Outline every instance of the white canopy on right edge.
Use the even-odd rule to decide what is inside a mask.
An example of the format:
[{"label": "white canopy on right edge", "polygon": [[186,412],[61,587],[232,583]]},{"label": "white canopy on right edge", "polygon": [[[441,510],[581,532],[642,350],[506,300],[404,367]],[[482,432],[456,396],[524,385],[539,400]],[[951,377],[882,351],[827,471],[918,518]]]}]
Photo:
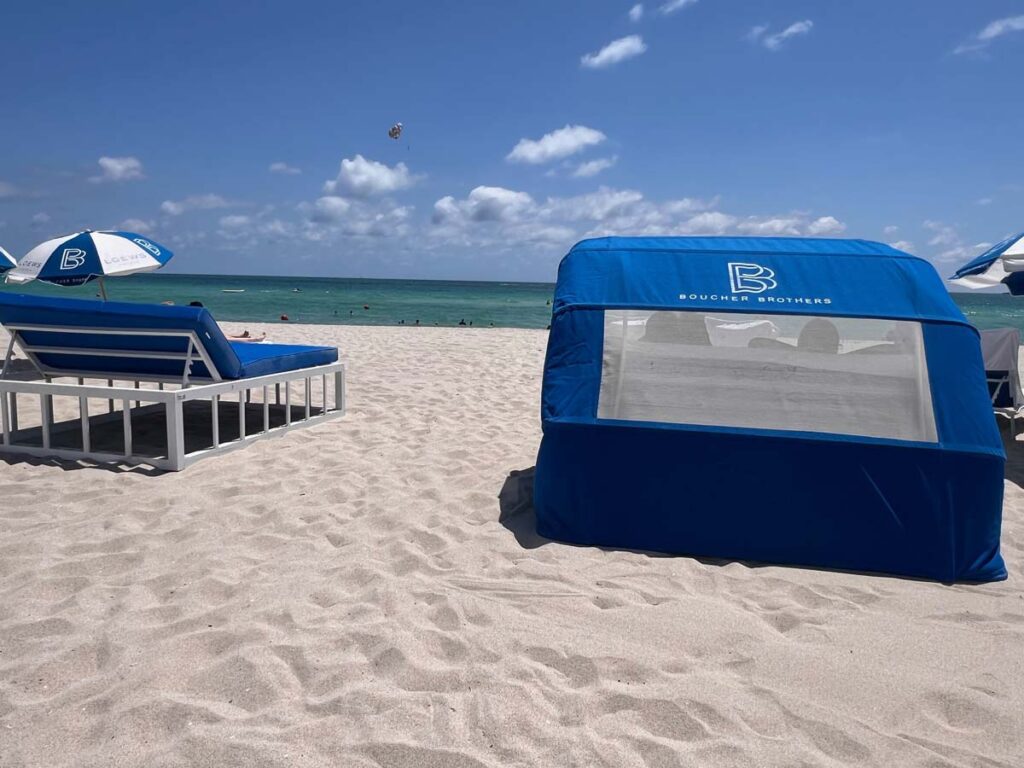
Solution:
[{"label": "white canopy on right edge", "polygon": [[1005,284],[1013,295],[1024,295],[1024,232],[1005,239],[961,267],[949,280],[954,284],[971,289],[983,289]]},{"label": "white canopy on right edge", "polygon": [[1018,356],[1020,344],[1020,331],[1015,328],[1000,328],[980,332],[981,338],[982,353],[985,370],[989,373],[1006,371],[1009,375],[1010,396],[1014,407],[1024,405],[1024,394],[1021,389],[1018,365]]}]

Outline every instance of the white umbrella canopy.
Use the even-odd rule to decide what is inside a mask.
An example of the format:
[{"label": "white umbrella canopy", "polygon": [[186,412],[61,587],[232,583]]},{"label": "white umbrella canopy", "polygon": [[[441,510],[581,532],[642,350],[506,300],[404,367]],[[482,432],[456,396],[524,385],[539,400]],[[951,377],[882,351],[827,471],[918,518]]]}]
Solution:
[{"label": "white umbrella canopy", "polygon": [[955,284],[972,289],[983,289],[1005,284],[1012,295],[1024,295],[1024,232],[1005,239],[961,267],[957,271],[949,280]]},{"label": "white umbrella canopy", "polygon": [[95,279],[100,279],[101,294],[106,298],[104,276],[118,276],[151,271],[161,268],[174,255],[170,250],[136,233],[117,231],[86,231],[47,240],[31,250],[5,276],[7,283],[22,284],[36,279],[60,285],[80,285]]}]

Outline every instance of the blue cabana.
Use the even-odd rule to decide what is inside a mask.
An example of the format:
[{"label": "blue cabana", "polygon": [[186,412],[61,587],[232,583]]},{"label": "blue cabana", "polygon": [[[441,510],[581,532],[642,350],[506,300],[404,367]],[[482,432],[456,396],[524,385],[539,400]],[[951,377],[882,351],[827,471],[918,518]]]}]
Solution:
[{"label": "blue cabana", "polygon": [[946,581],[1003,579],[1007,575],[999,550],[1005,455],[991,410],[977,332],[956,308],[931,264],[885,245],[868,241],[776,238],[605,238],[579,242],[560,263],[541,397],[543,436],[536,472],[535,497],[538,531],[547,537],[582,544],[909,575]]}]

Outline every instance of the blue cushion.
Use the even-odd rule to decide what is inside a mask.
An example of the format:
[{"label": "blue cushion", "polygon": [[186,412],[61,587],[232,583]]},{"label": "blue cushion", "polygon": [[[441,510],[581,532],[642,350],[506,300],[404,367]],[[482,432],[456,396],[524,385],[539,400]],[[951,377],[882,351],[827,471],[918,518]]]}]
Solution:
[{"label": "blue cushion", "polygon": [[230,342],[231,347],[241,362],[241,370],[239,378],[247,378],[293,370],[331,363],[338,360],[338,352],[336,348],[313,346],[255,343],[247,342]]},{"label": "blue cushion", "polygon": [[[200,338],[220,376],[226,380],[287,371],[337,360],[337,350],[332,348],[241,343],[231,344],[208,311],[202,308],[47,297],[0,292],[0,324],[146,330],[169,330],[192,331]],[[124,350],[126,355],[114,357],[94,355],[38,354],[41,363],[53,370],[125,375],[129,377],[176,377],[182,374],[181,361],[144,359],[131,352],[186,352],[188,338],[153,335],[120,336],[40,330],[22,332],[25,342],[30,345],[89,349]],[[212,378],[200,360],[192,365],[192,376],[199,378]]]}]

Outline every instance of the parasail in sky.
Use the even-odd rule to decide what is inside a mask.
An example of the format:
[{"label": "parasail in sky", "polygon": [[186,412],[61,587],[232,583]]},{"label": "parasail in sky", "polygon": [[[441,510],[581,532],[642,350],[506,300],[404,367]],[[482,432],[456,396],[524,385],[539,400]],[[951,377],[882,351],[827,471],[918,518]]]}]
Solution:
[{"label": "parasail in sky", "polygon": [[388,131],[388,136],[392,139],[397,141],[401,136],[403,126],[401,122],[394,124]]}]

